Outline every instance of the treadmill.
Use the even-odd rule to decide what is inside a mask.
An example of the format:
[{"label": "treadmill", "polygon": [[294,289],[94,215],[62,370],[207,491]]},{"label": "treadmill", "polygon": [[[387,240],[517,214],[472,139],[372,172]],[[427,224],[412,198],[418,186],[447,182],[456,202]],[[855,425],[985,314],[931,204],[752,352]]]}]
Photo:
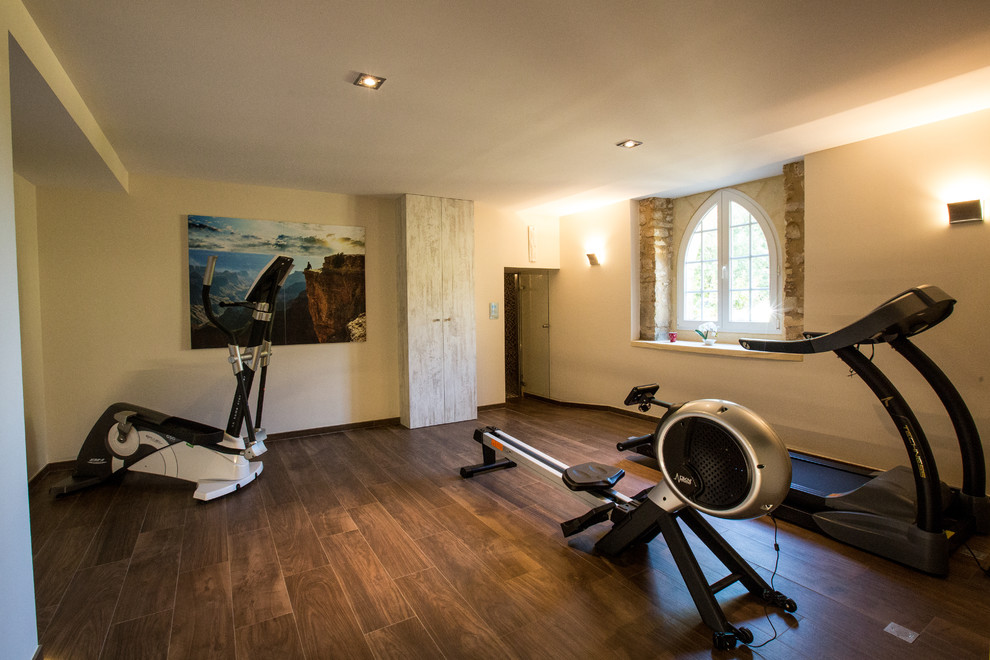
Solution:
[{"label": "treadmill", "polygon": [[[741,345],[748,350],[795,354],[834,353],[859,376],[882,403],[900,435],[908,455],[908,464],[885,471],[875,471],[792,452],[792,485],[776,516],[932,575],[947,575],[950,553],[971,535],[990,533],[990,501],[987,497],[984,454],[976,425],[960,394],[939,367],[908,339],[939,324],[950,315],[956,301],[936,286],[924,285],[906,291],[883,303],[858,321],[830,333],[804,333],[804,340],[739,339]],[[940,481],[931,448],[912,409],[877,365],[859,350],[862,345],[887,344],[914,366],[938,396],[951,420],[958,442],[963,468],[962,488],[951,488]]]}]

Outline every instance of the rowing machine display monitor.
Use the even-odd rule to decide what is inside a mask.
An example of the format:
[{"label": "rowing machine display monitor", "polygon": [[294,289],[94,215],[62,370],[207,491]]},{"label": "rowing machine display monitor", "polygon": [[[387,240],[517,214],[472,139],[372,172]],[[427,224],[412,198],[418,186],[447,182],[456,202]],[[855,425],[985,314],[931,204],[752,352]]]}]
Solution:
[{"label": "rowing machine display monitor", "polygon": [[654,398],[659,389],[659,384],[654,384],[634,386],[624,401],[624,405],[628,406],[637,405],[645,412],[655,403],[660,403]]}]

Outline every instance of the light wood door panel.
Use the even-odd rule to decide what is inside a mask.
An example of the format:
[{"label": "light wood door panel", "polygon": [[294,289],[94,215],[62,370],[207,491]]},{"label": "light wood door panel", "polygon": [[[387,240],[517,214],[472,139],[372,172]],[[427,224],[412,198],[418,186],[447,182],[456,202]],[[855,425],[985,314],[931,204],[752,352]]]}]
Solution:
[{"label": "light wood door panel", "polygon": [[402,252],[399,263],[400,307],[400,353],[402,382],[400,394],[400,419],[404,425],[414,428],[475,418],[477,413],[473,257],[474,247],[473,202],[414,195],[405,195],[402,204],[400,230]]},{"label": "light wood door panel", "polygon": [[477,409],[476,382],[476,349],[474,303],[474,248],[473,203],[469,201],[444,199],[442,205],[444,317],[443,334],[444,422],[462,421],[475,418]]}]

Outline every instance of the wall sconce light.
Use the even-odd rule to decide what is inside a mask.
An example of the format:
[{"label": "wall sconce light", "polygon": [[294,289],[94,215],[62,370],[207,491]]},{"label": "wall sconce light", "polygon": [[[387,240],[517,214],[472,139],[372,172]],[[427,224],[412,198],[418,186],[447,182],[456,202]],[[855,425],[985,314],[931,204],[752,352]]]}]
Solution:
[{"label": "wall sconce light", "polygon": [[955,224],[971,222],[983,222],[983,211],[982,200],[973,200],[951,203],[947,203],[950,224]]},{"label": "wall sconce light", "polygon": [[596,254],[597,253],[589,253],[586,255],[591,266],[596,266],[600,265],[600,263]]}]

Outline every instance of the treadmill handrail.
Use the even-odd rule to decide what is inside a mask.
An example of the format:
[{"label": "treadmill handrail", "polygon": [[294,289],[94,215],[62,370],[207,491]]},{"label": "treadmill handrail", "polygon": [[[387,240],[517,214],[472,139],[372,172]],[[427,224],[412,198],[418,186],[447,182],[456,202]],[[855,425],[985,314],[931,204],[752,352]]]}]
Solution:
[{"label": "treadmill handrail", "polygon": [[743,348],[756,351],[801,354],[832,352],[845,347],[863,344],[885,343],[899,337],[908,337],[924,332],[944,320],[951,314],[956,301],[938,287],[931,285],[922,285],[907,290],[877,307],[862,318],[838,330],[828,333],[805,333],[805,339],[785,340],[742,338],[738,341]]}]

